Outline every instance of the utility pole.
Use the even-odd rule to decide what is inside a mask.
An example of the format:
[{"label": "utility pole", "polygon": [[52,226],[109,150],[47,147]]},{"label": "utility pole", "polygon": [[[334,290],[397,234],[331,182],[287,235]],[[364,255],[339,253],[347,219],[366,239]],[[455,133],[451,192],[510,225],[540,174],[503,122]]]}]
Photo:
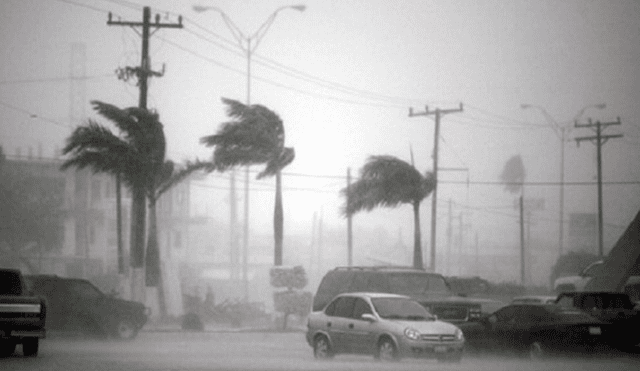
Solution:
[{"label": "utility pole", "polygon": [[575,125],[576,128],[590,128],[596,132],[596,136],[580,137],[575,138],[578,147],[581,141],[591,141],[596,145],[597,151],[597,181],[598,203],[598,254],[601,259],[604,255],[603,248],[603,215],[602,192],[602,156],[601,149],[602,145],[606,143],[608,139],[619,138],[623,136],[622,134],[602,135],[602,130],[608,126],[621,124],[620,118],[618,116],[617,121],[601,123],[600,121],[593,123],[591,119],[588,120],[588,124],[579,124],[576,120]]},{"label": "utility pole", "polygon": [[[150,69],[149,51],[149,45],[150,29],[171,28],[182,28],[182,18],[180,15],[177,23],[160,23],[160,14],[156,14],[155,23],[150,23],[151,15],[150,7],[147,6],[143,8],[143,18],[142,22],[123,21],[120,20],[114,21],[110,11],[108,17],[107,25],[112,26],[128,26],[133,28],[142,27],[142,44],[141,63],[139,67],[130,67],[120,68],[116,70],[118,78],[126,81],[133,76],[137,78],[140,91],[138,108],[147,109],[147,96],[148,86],[147,82],[148,78],[152,76],[161,77],[164,73],[164,66],[162,72],[155,72]],[[132,293],[134,299],[144,298],[144,282],[141,288],[137,287],[139,284],[138,280],[144,280],[144,275],[140,272],[133,272],[135,276],[132,280]],[[158,297],[160,309],[163,315],[165,310],[164,303],[164,294],[161,283],[158,287]],[[144,247],[142,247],[142,261],[144,266]],[[135,296],[137,289],[143,290]],[[136,238],[132,232],[130,239]],[[116,187],[120,186],[119,178]],[[144,245],[144,237],[140,243]],[[120,194],[119,189],[116,194]],[[143,209],[146,206],[142,205]],[[160,273],[159,277],[161,281]]]},{"label": "utility pole", "polygon": [[[455,109],[448,109],[444,110],[437,108],[434,110],[430,111],[428,106],[425,106],[425,112],[414,113],[413,108],[409,108],[409,117],[420,116],[426,116],[435,115],[435,126],[433,158],[433,173],[435,181],[435,185],[432,194],[431,236],[430,237],[431,242],[430,257],[430,270],[435,272],[436,266],[436,253],[435,249],[436,239],[436,228],[437,194],[438,172],[438,150],[439,140],[440,122],[442,114],[454,113],[463,111],[463,105],[461,102],[459,108]],[[422,266],[424,262],[420,262]]]}]

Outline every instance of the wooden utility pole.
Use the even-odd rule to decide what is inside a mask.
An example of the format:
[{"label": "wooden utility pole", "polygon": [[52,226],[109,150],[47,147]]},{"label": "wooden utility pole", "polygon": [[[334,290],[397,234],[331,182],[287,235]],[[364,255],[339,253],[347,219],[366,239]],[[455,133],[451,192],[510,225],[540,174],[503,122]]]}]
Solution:
[{"label": "wooden utility pole", "polygon": [[[139,67],[126,67],[117,69],[118,78],[126,81],[133,76],[137,78],[139,89],[140,89],[138,107],[143,109],[147,109],[147,104],[148,78],[152,76],[161,77],[164,73],[164,66],[162,72],[155,72],[150,69],[149,51],[149,45],[150,29],[171,28],[182,28],[182,18],[180,15],[177,23],[160,23],[160,14],[156,14],[155,22],[151,24],[151,12],[150,7],[143,7],[143,18],[142,22],[123,21],[120,20],[114,21],[111,11],[108,15],[107,26],[128,26],[133,28],[142,27],[142,44],[141,63]],[[134,299],[144,298],[144,283],[142,288],[137,287],[140,283],[135,281],[145,278],[142,272],[134,272],[134,277],[131,282]],[[158,272],[158,279],[161,281],[158,285],[158,296],[161,315],[165,315],[164,291],[161,283],[162,279],[160,272]],[[136,259],[141,260],[144,268],[144,233],[142,233],[141,241],[136,242],[140,247],[141,251],[136,252],[138,255]],[[135,294],[138,289],[142,289],[138,298]],[[155,251],[156,257],[159,261],[159,251]],[[130,238],[138,238],[132,233]],[[142,209],[146,206],[142,204]],[[141,277],[137,277],[140,273]]]},{"label": "wooden utility pole", "polygon": [[598,209],[598,254],[601,259],[604,255],[603,246],[603,215],[602,192],[602,158],[601,149],[602,145],[606,143],[608,139],[623,137],[623,134],[606,135],[602,135],[602,130],[608,126],[621,124],[620,118],[618,116],[617,121],[602,123],[598,121],[594,124],[591,119],[588,120],[588,124],[579,124],[576,120],[575,125],[576,128],[590,128],[596,131],[596,136],[580,137],[575,138],[577,145],[582,141],[588,140],[593,142],[596,146],[597,150],[597,175]]},{"label": "wooden utility pole", "polygon": [[414,113],[412,108],[409,109],[409,117],[435,115],[435,127],[433,156],[433,173],[435,181],[435,185],[432,194],[431,236],[430,237],[431,242],[430,257],[430,270],[435,272],[436,268],[436,222],[437,200],[438,167],[438,150],[439,140],[440,122],[442,114],[454,113],[463,111],[463,105],[461,102],[459,108],[442,110],[440,108],[430,111],[428,106],[425,106],[425,112]]},{"label": "wooden utility pole", "polygon": [[151,14],[150,7],[143,7],[143,22],[120,21],[113,21],[111,11],[108,16],[107,25],[138,27],[142,27],[142,48],[141,63],[139,67],[127,67],[118,69],[118,78],[126,80],[134,74],[138,79],[138,84],[140,89],[139,102],[139,107],[147,109],[147,102],[148,78],[152,76],[161,77],[164,73],[164,67],[162,72],[155,72],[150,69],[149,52],[149,45],[150,29],[171,28],[182,28],[182,17],[178,16],[178,23],[161,23],[159,14],[156,15],[154,24],[150,22]]}]

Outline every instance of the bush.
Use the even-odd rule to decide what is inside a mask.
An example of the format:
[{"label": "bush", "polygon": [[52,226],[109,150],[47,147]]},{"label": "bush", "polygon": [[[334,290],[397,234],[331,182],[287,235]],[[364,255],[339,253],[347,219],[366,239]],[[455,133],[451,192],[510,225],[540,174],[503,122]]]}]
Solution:
[{"label": "bush", "polygon": [[270,271],[270,282],[273,287],[278,288],[287,288],[283,291],[275,291],[273,297],[275,310],[283,313],[283,329],[286,329],[287,323],[287,319],[290,314],[295,314],[302,317],[307,315],[311,309],[312,294],[309,292],[298,291],[306,286],[308,282],[305,270],[302,266],[290,267],[277,266],[279,267],[273,267]]}]

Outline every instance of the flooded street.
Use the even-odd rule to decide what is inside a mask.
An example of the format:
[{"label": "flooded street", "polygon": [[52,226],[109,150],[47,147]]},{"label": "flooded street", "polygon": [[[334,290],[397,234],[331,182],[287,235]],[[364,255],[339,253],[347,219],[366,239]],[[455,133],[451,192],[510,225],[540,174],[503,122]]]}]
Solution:
[{"label": "flooded street", "polygon": [[0,369],[24,371],[39,370],[85,370],[89,371],[118,370],[136,371],[149,370],[330,370],[483,370],[491,371],[510,370],[557,370],[568,371],[639,370],[640,360],[627,357],[618,357],[578,360],[554,360],[539,362],[509,358],[496,358],[485,356],[467,355],[460,364],[441,364],[434,360],[419,360],[405,359],[395,363],[381,363],[368,356],[337,355],[332,361],[318,361],[313,358],[312,350],[306,343],[302,332],[275,333],[271,332],[204,332],[200,333],[174,332],[142,332],[137,339],[130,341],[104,341],[52,336],[42,342],[39,356],[35,358],[23,358],[19,347],[14,355],[0,360]]}]

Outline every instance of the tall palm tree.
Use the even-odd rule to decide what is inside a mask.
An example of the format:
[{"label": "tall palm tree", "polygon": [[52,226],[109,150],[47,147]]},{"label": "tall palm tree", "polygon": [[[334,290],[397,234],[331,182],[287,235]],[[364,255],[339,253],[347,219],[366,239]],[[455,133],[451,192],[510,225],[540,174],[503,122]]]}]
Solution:
[{"label": "tall palm tree", "polygon": [[293,148],[284,146],[285,136],[283,122],[277,114],[262,105],[246,105],[238,101],[222,98],[223,103],[227,105],[227,115],[234,120],[222,123],[216,134],[201,138],[201,142],[208,147],[215,147],[213,154],[212,166],[210,170],[215,169],[222,172],[234,167],[258,164],[265,164],[265,168],[257,175],[257,179],[275,175],[276,181],[276,191],[274,213],[274,265],[278,266],[282,265],[283,223],[281,176],[281,170],[294,160],[295,152]]},{"label": "tall palm tree", "polygon": [[120,176],[124,184],[131,189],[132,196],[131,238],[130,243],[131,259],[130,263],[133,269],[132,290],[134,299],[143,300],[144,277],[142,273],[144,265],[144,243],[146,211],[146,190],[148,181],[155,170],[163,163],[166,144],[162,127],[156,114],[144,109],[133,107],[122,109],[112,105],[98,101],[92,101],[93,108],[102,116],[113,122],[122,134],[117,136],[108,128],[89,118],[85,126],[77,127],[67,140],[67,144],[63,149],[63,154],[70,154],[69,158],[62,163],[61,170],[73,167],[81,168],[90,167],[96,172],[102,172]]},{"label": "tall palm tree", "polygon": [[343,215],[349,216],[363,210],[370,211],[377,206],[390,207],[396,207],[402,204],[411,204],[413,208],[414,220],[414,242],[413,267],[423,269],[423,262],[421,244],[420,220],[419,205],[435,188],[435,179],[432,173],[428,171],[424,176],[410,164],[395,157],[387,155],[380,156],[370,156],[360,171],[360,178],[348,187],[340,191],[347,198],[342,210]]}]

